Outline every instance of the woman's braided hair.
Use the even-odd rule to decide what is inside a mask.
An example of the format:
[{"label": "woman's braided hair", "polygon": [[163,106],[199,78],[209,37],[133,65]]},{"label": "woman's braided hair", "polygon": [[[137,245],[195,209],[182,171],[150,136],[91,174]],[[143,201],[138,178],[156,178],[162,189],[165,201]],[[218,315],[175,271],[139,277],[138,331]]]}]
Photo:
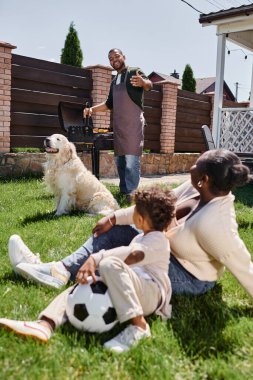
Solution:
[{"label": "woman's braided hair", "polygon": [[238,186],[242,186],[247,183],[250,179],[249,170],[246,166],[242,164],[239,157],[234,153],[228,150],[224,149],[215,149],[204,153],[203,162],[200,156],[201,164],[200,169],[203,174],[207,174],[210,178],[211,182],[211,189],[214,194],[217,194],[221,191],[230,191]]},{"label": "woman's braided hair", "polygon": [[135,203],[137,211],[141,216],[147,218],[155,230],[160,231],[166,230],[170,224],[175,214],[175,202],[176,198],[172,191],[167,189],[163,189],[157,186],[154,186],[149,188],[141,190],[135,192],[133,199]]}]

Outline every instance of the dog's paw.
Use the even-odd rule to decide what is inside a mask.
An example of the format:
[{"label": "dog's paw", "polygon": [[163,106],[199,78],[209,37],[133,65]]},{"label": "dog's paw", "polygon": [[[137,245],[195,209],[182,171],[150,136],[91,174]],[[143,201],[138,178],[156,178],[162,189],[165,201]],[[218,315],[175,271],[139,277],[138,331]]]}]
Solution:
[{"label": "dog's paw", "polygon": [[59,216],[66,215],[69,213],[66,211],[56,211],[54,215],[55,216]]}]

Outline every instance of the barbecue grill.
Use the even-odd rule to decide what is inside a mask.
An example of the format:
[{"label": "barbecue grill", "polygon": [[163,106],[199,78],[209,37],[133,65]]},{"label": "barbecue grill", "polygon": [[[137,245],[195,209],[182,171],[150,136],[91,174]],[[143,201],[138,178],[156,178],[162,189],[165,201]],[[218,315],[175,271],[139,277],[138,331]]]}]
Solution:
[{"label": "barbecue grill", "polygon": [[[100,150],[113,150],[113,132],[111,132],[106,128],[102,130],[97,128],[93,128],[92,118],[90,117],[83,118],[84,105],[75,103],[65,102],[60,102],[58,106],[58,115],[60,124],[62,128],[67,134],[68,139],[76,145],[78,151],[88,151],[91,153],[92,163],[92,172],[99,180],[99,162]],[[87,103],[85,107],[90,107]]]}]

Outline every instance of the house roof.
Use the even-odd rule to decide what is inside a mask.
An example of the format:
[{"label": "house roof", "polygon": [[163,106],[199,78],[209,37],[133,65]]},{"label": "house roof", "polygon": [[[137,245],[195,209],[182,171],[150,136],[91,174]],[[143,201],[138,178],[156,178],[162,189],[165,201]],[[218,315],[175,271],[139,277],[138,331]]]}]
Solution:
[{"label": "house roof", "polygon": [[201,14],[199,18],[199,22],[204,26],[215,25],[217,29],[216,34],[219,35],[226,35],[226,39],[242,47],[253,51],[253,4],[250,4],[219,11],[220,12],[214,12],[207,14]]},{"label": "house roof", "polygon": [[239,16],[248,16],[253,13],[253,4],[249,5],[243,5],[239,7],[233,7],[229,9],[216,12],[212,12],[208,14],[201,14],[199,20],[200,23],[212,23],[213,21],[217,21],[222,19],[226,19],[233,18]]},{"label": "house roof", "polygon": [[[207,78],[196,78],[196,93],[200,94],[207,90],[208,90],[208,88],[214,84],[215,84],[216,78],[217,77],[209,77]],[[225,81],[224,82],[224,87],[226,91],[229,95],[231,99],[235,101],[235,97],[234,95]]]},{"label": "house roof", "polygon": [[[196,78],[196,94],[200,94],[204,92],[209,89],[209,87],[215,84],[216,78],[217,77],[208,77],[204,78]],[[166,80],[168,80],[181,85],[182,81],[170,75],[165,74],[154,71],[148,75],[148,79],[154,75],[158,75],[161,79],[161,81]],[[235,100],[235,99],[234,95],[225,81],[224,82],[224,87],[229,95],[231,99]]]},{"label": "house roof", "polygon": [[215,83],[216,78],[214,77],[211,77],[207,78],[196,78],[196,93],[200,94],[201,93],[208,89],[214,83]]},{"label": "house roof", "polygon": [[156,75],[160,77],[162,82],[163,79],[164,80],[169,81],[179,84],[182,82],[180,80],[170,75],[165,74],[157,72],[158,71],[155,71],[151,72],[148,76],[148,78],[153,77],[151,76]]}]

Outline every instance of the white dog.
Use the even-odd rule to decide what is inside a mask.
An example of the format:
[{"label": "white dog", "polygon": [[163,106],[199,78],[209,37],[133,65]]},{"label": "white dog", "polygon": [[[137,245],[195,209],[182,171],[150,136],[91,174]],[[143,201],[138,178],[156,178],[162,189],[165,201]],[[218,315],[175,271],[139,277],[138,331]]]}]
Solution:
[{"label": "white dog", "polygon": [[60,134],[55,134],[45,139],[44,143],[46,151],[47,160],[44,167],[44,179],[49,189],[54,194],[56,203],[56,215],[68,214],[73,209],[82,210],[92,214],[107,214],[119,208],[118,204],[106,187],[90,172],[86,168],[80,159],[77,155],[74,144],[70,143],[66,137]]}]

